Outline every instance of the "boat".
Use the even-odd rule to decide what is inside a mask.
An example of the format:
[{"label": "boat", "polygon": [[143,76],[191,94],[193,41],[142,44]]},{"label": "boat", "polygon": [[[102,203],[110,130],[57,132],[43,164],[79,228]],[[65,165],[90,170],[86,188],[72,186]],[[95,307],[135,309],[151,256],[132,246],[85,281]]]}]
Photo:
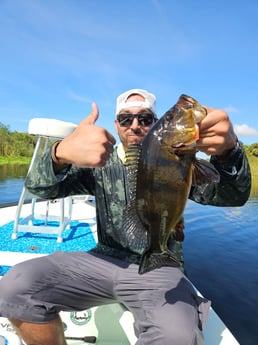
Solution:
[{"label": "boat", "polygon": [[[31,219],[27,217],[28,227],[26,230],[19,231],[16,238],[12,238],[15,223],[14,219],[17,212],[18,205],[6,205],[0,208],[0,234],[1,238],[0,251],[0,276],[2,276],[15,264],[26,260],[48,254],[55,250],[80,250],[84,247],[88,250],[95,246],[97,240],[94,197],[89,196],[74,196],[72,202],[72,212],[69,227],[63,231],[63,237],[62,242],[58,241],[58,234],[54,233],[52,227],[58,228],[58,221],[49,221],[51,229],[43,232],[29,232],[29,224]],[[61,312],[61,317],[64,324],[66,338],[69,345],[82,344],[91,344],[95,342],[101,345],[134,345],[136,341],[133,326],[133,317],[131,313],[123,308],[120,304],[112,304],[93,308],[79,312]],[[211,308],[208,320],[204,330],[205,345],[235,345],[239,344],[232,334],[212,308]],[[21,341],[13,329],[8,319],[0,317],[0,345],[6,344],[13,345],[22,345]],[[57,218],[60,208],[60,200],[56,200],[49,205],[47,201],[39,201],[34,207],[35,215],[41,215],[39,220],[35,218],[34,224],[42,222],[42,216],[46,214],[47,208],[51,218],[53,213]],[[21,219],[25,219],[27,215],[31,215],[31,203],[23,204]],[[65,200],[65,204],[69,205],[71,200]]]},{"label": "boat", "polygon": [[[0,280],[13,265],[29,259],[49,254],[57,250],[70,251],[93,249],[97,242],[97,233],[95,201],[94,197],[88,195],[72,196],[51,201],[39,199],[27,192],[24,186],[19,201],[15,204],[0,205]],[[79,312],[60,312],[65,332],[65,336],[69,345],[91,344],[95,343],[101,345],[134,345],[137,341],[133,325],[134,321],[132,313],[118,303],[100,306]],[[29,133],[39,136],[29,169],[32,167],[40,151],[40,147],[45,139],[44,147],[46,147],[49,137],[61,138],[73,131],[76,125],[50,119],[33,119],[29,125]],[[236,339],[212,308],[203,332],[206,345],[239,345]],[[20,345],[24,344],[18,336],[7,318],[0,317],[0,345]]]}]

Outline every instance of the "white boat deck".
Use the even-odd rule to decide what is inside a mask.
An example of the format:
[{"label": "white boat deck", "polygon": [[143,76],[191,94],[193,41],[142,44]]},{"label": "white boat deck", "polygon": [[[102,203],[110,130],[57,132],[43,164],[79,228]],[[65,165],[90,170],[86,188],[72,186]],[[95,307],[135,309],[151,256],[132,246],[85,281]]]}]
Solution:
[{"label": "white boat deck", "polygon": [[[131,313],[125,310],[118,304],[110,304],[112,305],[93,308],[89,310],[78,313],[60,313],[66,328],[65,335],[68,337],[75,337],[96,336],[98,345],[131,345],[135,344],[136,340],[133,329],[133,317]],[[204,332],[205,344],[210,345],[239,345],[239,344],[212,308]],[[86,222],[90,225],[92,233],[97,242],[95,215],[95,207],[88,203],[79,199],[73,205],[72,220]],[[46,254],[34,253],[25,253],[0,250],[0,266],[12,266],[17,263],[35,257]],[[0,345],[5,344],[4,339],[8,339],[10,345],[21,345],[19,338],[14,333],[8,320],[4,318],[0,318]],[[11,207],[0,208],[0,227],[14,220],[16,210],[17,206],[9,206]],[[68,344],[89,344],[83,340],[68,340]],[[30,213],[30,205],[26,204],[23,208],[24,216]],[[45,202],[39,203],[41,209],[36,212],[44,213]],[[57,212],[58,207],[58,203],[51,205],[53,208],[53,213]],[[13,239],[10,236],[10,241],[18,241]]]}]

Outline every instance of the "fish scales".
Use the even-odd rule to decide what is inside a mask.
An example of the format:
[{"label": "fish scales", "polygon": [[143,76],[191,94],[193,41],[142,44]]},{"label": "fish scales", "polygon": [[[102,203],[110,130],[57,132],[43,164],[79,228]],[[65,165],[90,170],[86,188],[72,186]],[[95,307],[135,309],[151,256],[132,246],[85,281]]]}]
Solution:
[{"label": "fish scales", "polygon": [[[163,115],[152,127],[141,144],[128,146],[127,154],[128,183],[131,189],[129,202],[125,212],[125,226],[130,235],[132,240],[139,244],[147,243],[142,252],[142,260],[139,267],[139,273],[142,274],[163,266],[180,266],[174,255],[167,247],[168,240],[171,234],[182,221],[183,212],[189,195],[196,158],[196,141],[198,137],[198,128],[197,123],[206,116],[206,110],[198,104],[195,100],[188,96],[182,95],[176,104]],[[207,177],[196,179],[205,183],[214,181],[218,182],[218,174],[212,166],[208,172],[209,164],[206,162],[202,171]],[[139,245],[137,250],[141,251]],[[144,241],[141,239],[147,236]]]}]

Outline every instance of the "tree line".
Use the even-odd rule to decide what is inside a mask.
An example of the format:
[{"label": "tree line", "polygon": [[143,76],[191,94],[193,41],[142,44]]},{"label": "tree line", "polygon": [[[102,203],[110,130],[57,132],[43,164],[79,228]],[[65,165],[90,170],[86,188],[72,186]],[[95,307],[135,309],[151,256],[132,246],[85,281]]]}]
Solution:
[{"label": "tree line", "polygon": [[[8,126],[0,122],[0,156],[5,157],[31,157],[34,151],[37,140],[37,137],[29,134],[15,131],[11,132]],[[258,157],[258,142],[250,145],[243,145],[248,155]]]},{"label": "tree line", "polygon": [[250,155],[251,156],[258,157],[258,143],[254,143],[250,145],[244,145],[244,146],[246,153]]},{"label": "tree line", "polygon": [[23,133],[15,131],[11,132],[9,127],[0,122],[0,156],[5,157],[31,157],[34,151],[37,139],[38,138],[27,133]]}]

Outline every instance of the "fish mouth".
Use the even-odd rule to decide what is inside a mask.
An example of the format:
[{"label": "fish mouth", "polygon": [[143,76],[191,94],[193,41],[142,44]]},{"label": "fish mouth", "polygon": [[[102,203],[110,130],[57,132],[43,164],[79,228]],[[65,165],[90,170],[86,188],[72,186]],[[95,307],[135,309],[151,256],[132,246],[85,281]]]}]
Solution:
[{"label": "fish mouth", "polygon": [[188,142],[180,143],[182,142],[174,143],[171,145],[170,146],[174,148],[185,148],[183,147],[188,148],[195,147],[196,145],[196,140],[194,139]]},{"label": "fish mouth", "polygon": [[181,143],[180,142],[167,145],[167,149],[171,154],[175,154],[177,155],[181,153],[182,154],[191,153],[195,153],[197,150],[196,146],[196,142],[197,141],[193,140],[192,141]]},{"label": "fish mouth", "polygon": [[189,154],[191,155],[196,153],[197,152],[196,143],[194,142],[187,144],[183,143],[185,144],[169,145],[167,145],[167,151],[174,156],[179,156],[187,154]]},{"label": "fish mouth", "polygon": [[197,142],[195,135],[193,138],[193,135],[190,139],[189,137],[186,141],[184,137],[183,140],[180,140],[180,137],[178,141],[174,140],[164,140],[163,143],[168,147],[170,147],[176,149],[181,149],[188,148],[188,149],[192,148],[196,146],[196,140]]}]

